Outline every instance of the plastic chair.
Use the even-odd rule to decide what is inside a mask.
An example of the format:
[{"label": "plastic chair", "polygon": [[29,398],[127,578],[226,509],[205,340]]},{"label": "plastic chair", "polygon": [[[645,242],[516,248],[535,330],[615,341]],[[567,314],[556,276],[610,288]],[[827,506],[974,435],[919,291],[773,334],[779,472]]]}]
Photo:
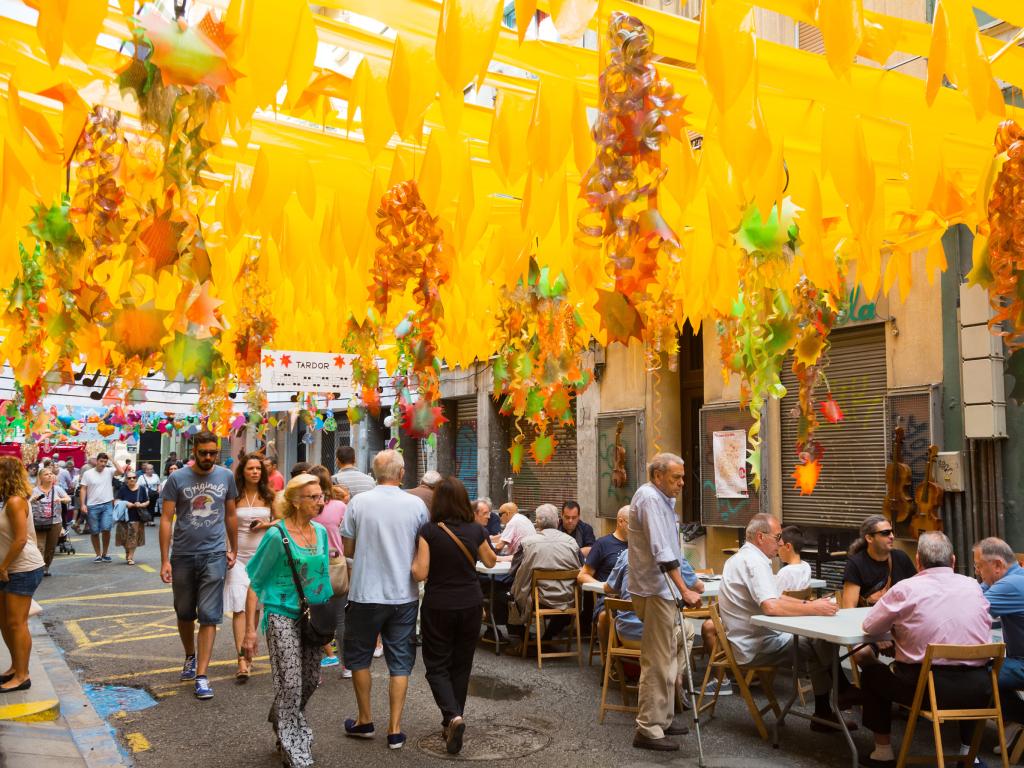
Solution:
[{"label": "plastic chair", "polygon": [[[715,628],[716,636],[711,660],[706,670],[697,704],[698,715],[709,709],[713,717],[719,694],[717,688],[710,704],[704,704],[705,690],[713,670],[720,684],[727,671],[731,673],[741,696],[746,704],[760,736],[764,741],[769,741],[770,736],[762,715],[770,711],[778,718],[782,712],[773,690],[774,678],[777,671],[776,667],[741,665],[737,663],[724,625],[718,612],[717,606],[711,605],[708,609]],[[764,707],[757,707],[750,690],[750,683],[755,677],[759,680],[768,702]]]},{"label": "plastic chair", "polygon": [[[633,611],[632,601],[609,597],[605,601],[605,609],[609,615],[609,628],[605,656],[602,690],[599,708],[599,723],[603,723],[605,712],[610,711],[635,713],[639,708],[626,704],[627,687],[622,666],[622,659],[627,659],[639,664],[641,655],[639,641],[624,640],[618,635],[614,618],[619,611]],[[613,663],[618,666],[618,680],[623,704],[607,704],[607,696]]]},{"label": "plastic chair", "polygon": [[[897,762],[897,768],[902,768],[909,763],[937,763],[939,768],[944,768],[946,759],[956,762],[964,761],[965,765],[972,766],[979,748],[985,721],[990,719],[996,722],[1003,768],[1009,767],[999,696],[998,674],[1005,655],[1005,645],[1001,643],[979,645],[961,645],[929,644],[922,666]],[[933,659],[960,661],[991,661],[990,671],[993,700],[992,705],[985,708],[963,709],[942,709],[938,707],[932,670]],[[973,720],[977,721],[970,751],[967,756],[943,754],[941,727],[943,722]],[[919,716],[932,722],[935,747],[934,754],[910,756],[909,752]]]},{"label": "plastic chair", "polygon": [[[534,618],[536,630],[536,645],[538,669],[542,669],[542,659],[559,658],[576,656],[579,666],[582,667],[582,648],[579,612],[579,590],[576,580],[580,569],[564,570],[553,570],[535,569],[531,575],[531,584],[534,606]],[[576,651],[543,651],[542,630],[543,620],[548,617],[564,615],[573,617],[576,637]],[[573,598],[571,607],[565,608],[542,607],[538,583],[546,581],[571,582]],[[521,656],[526,657],[527,643],[524,639]]]}]

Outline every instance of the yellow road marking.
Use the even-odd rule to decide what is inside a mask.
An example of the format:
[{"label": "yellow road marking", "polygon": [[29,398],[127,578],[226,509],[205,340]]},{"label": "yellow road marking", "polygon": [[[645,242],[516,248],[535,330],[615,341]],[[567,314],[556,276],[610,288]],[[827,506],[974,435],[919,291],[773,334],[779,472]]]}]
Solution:
[{"label": "yellow road marking", "polygon": [[158,633],[133,637],[120,637],[108,640],[88,641],[80,645],[78,649],[108,645],[112,644],[132,642],[146,640],[180,636],[176,630],[172,632]]},{"label": "yellow road marking", "polygon": [[156,569],[149,565],[145,564],[139,564],[136,566],[145,572],[150,573],[157,573]]},{"label": "yellow road marking", "polygon": [[[136,672],[103,677],[89,680],[90,683],[104,683],[117,680],[122,680],[151,675],[176,673],[181,671],[181,665],[158,669],[138,671]],[[209,667],[215,667],[233,665],[238,663],[234,660],[221,660],[219,661],[210,661]],[[254,657],[253,661],[258,662],[269,661],[269,656],[262,656]],[[210,680],[225,679],[229,679],[228,677],[216,678],[211,677]],[[173,686],[177,687],[180,683],[174,683]],[[268,667],[265,671],[270,671]],[[229,678],[234,678],[232,674]]]},{"label": "yellow road marking", "polygon": [[48,604],[78,602],[101,600],[105,600],[117,597],[128,597],[142,595],[162,594],[171,592],[171,588],[169,584],[168,586],[161,588],[118,593],[107,593],[70,597],[65,597],[51,598],[39,601],[40,604]]},{"label": "yellow road marking", "polygon": [[159,614],[162,613],[173,613],[173,607],[155,608],[152,609],[132,612],[121,612],[113,614],[107,614],[99,616],[88,616],[75,620],[77,622],[107,620],[110,619],[120,619],[138,616]]},{"label": "yellow road marking", "polygon": [[148,751],[150,748],[150,744],[142,733],[135,732],[133,733],[128,733],[125,737],[129,747],[133,753]]}]

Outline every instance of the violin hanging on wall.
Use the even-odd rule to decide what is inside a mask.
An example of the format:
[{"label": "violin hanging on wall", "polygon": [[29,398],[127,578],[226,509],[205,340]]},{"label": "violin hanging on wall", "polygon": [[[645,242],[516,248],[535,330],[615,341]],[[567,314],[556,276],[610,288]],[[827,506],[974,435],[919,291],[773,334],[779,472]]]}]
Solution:
[{"label": "violin hanging on wall", "polygon": [[886,494],[883,506],[883,513],[893,525],[904,522],[910,517],[913,510],[913,503],[910,491],[911,479],[911,467],[902,461],[902,445],[904,438],[904,428],[898,425],[893,433],[892,459],[886,469]]},{"label": "violin hanging on wall", "polygon": [[911,522],[911,529],[915,537],[926,531],[942,531],[944,526],[939,512],[944,496],[943,488],[932,480],[932,470],[938,451],[937,445],[930,445],[924,479],[915,491],[916,512]]}]

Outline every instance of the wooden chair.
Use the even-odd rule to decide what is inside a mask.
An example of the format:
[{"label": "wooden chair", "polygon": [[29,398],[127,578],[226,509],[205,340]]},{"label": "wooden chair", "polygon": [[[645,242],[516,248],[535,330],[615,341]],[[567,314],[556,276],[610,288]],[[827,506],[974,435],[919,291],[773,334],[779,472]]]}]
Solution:
[{"label": "wooden chair", "polygon": [[607,643],[607,638],[600,637],[599,624],[596,617],[593,617],[591,621],[591,631],[588,649],[588,658],[587,665],[592,666],[594,656],[597,655],[602,663],[604,662],[604,654],[601,644],[602,639]]},{"label": "wooden chair", "polygon": [[[776,667],[740,665],[737,663],[723,623],[715,605],[711,605],[708,609],[715,628],[715,641],[711,659],[705,672],[697,705],[698,716],[708,709],[713,717],[718,697],[718,689],[710,703],[704,704],[706,686],[713,670],[720,685],[725,673],[729,672],[735,680],[739,692],[746,704],[760,736],[765,741],[770,741],[770,734],[762,716],[771,710],[777,718],[781,713],[781,709],[775,696],[773,687],[775,675],[777,671]],[[768,701],[764,707],[757,707],[750,690],[750,683],[757,677]]]},{"label": "wooden chair", "polygon": [[[564,570],[553,570],[535,569],[531,575],[531,585],[534,607],[534,619],[536,631],[536,645],[538,669],[542,669],[542,659],[558,658],[575,656],[582,668],[582,653],[581,630],[579,614],[580,602],[580,592],[576,580],[580,569]],[[576,651],[544,651],[542,638],[544,619],[550,616],[572,616],[575,623]],[[571,582],[573,593],[572,606],[562,609],[541,606],[539,583],[551,581]],[[522,658],[526,657],[528,643],[525,637],[522,649]]]},{"label": "wooden chair", "polygon": [[[618,635],[615,624],[615,617],[618,612],[634,610],[632,601],[609,597],[605,601],[605,609],[608,613],[609,621],[609,628],[605,656],[602,690],[599,708],[599,723],[603,723],[605,712],[610,711],[636,713],[638,708],[627,704],[627,687],[621,660],[627,659],[639,664],[641,655],[639,641],[625,640]],[[618,680],[622,704],[607,704],[607,697],[613,663],[618,668]]]},{"label": "wooden chair", "polygon": [[[956,762],[964,761],[965,766],[972,766],[980,744],[985,721],[990,719],[996,722],[1003,768],[1009,767],[999,696],[998,674],[1005,655],[1005,645],[1001,643],[980,645],[959,645],[929,644],[922,666],[896,766],[902,768],[909,763],[937,763],[939,768],[945,768],[945,760]],[[933,659],[961,661],[991,661],[990,673],[993,699],[992,705],[985,708],[963,709],[938,709],[932,666]],[[941,725],[945,722],[971,720],[977,721],[970,751],[967,756],[943,754]],[[908,756],[919,716],[932,722],[935,747],[934,755]],[[928,698],[926,706],[924,701],[926,690]]]}]

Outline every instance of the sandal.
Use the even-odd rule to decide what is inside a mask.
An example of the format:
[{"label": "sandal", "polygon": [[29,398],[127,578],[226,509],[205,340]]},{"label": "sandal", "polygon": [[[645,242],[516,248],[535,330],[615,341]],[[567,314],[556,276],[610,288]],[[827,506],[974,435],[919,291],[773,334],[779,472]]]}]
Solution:
[{"label": "sandal", "polygon": [[[239,668],[236,672],[235,679],[238,684],[245,684],[248,680],[251,674],[251,666],[247,661],[245,666]],[[243,654],[239,654],[238,658],[239,662],[245,661],[245,656]]]},{"label": "sandal", "polygon": [[126,559],[126,564],[130,566],[134,566],[136,564],[135,563],[134,559]]}]

